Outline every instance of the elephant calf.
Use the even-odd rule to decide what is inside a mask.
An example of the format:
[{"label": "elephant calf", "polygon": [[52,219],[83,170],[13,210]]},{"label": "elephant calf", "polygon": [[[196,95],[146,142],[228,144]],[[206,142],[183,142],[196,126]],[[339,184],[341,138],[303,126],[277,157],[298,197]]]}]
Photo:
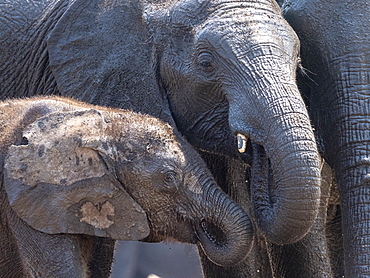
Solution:
[{"label": "elephant calf", "polygon": [[[117,110],[94,106],[64,98],[50,97],[0,102],[0,254],[0,277],[76,277],[99,276],[99,268],[93,274],[91,265],[105,259],[103,255],[97,258],[90,244],[92,238],[101,237],[123,240],[159,241],[169,238],[184,242],[200,244],[209,258],[217,264],[226,266],[235,264],[244,258],[251,248],[252,228],[250,221],[244,212],[218,188],[200,157],[170,126],[153,117],[124,110]],[[217,235],[210,233],[216,226],[218,231]]]}]

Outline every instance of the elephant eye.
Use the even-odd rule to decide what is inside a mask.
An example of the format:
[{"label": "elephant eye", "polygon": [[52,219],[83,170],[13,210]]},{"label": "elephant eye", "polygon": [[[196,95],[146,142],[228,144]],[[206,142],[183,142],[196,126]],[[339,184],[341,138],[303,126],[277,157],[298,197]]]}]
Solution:
[{"label": "elephant eye", "polygon": [[168,186],[176,186],[177,184],[177,180],[178,180],[177,178],[178,176],[176,172],[174,171],[168,171],[164,173],[164,183]]},{"label": "elephant eye", "polygon": [[202,70],[206,72],[210,72],[214,70],[215,66],[214,65],[214,58],[212,54],[208,52],[201,52],[198,56],[198,63]]}]

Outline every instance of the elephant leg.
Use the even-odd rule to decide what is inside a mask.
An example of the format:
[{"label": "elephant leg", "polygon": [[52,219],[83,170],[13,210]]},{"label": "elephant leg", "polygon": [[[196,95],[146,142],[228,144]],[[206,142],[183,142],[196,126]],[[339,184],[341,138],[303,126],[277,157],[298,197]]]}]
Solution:
[{"label": "elephant leg", "polygon": [[[110,266],[113,258],[114,240],[82,235],[52,235],[40,232],[32,228],[16,216],[13,210],[10,207],[5,192],[0,191],[0,204],[2,204],[2,209],[0,215],[1,240],[0,246],[3,253],[10,256],[1,256],[0,261],[0,277],[29,277],[68,278],[72,277],[76,278],[89,277],[109,277],[110,273]],[[99,256],[105,255],[104,260],[98,261]]]},{"label": "elephant leg", "polygon": [[[227,271],[232,271],[234,275],[230,277],[251,277],[256,278],[273,277],[272,269],[270,263],[268,249],[265,239],[259,231],[257,227],[257,223],[254,223],[255,231],[255,237],[253,249],[249,256],[240,264],[234,267],[234,269],[230,269]],[[232,159],[228,159],[228,191],[227,193],[247,211],[249,215],[253,215],[252,202],[251,202],[249,177],[250,177],[249,168],[244,164],[239,161]],[[225,274],[223,277],[228,277]],[[253,216],[252,219],[256,220]]]},{"label": "elephant leg", "polygon": [[270,244],[269,252],[274,275],[272,277],[281,278],[297,277],[308,278],[314,278],[333,277],[330,262],[329,254],[325,240],[325,232],[320,224],[320,228],[316,227],[316,222],[313,229],[302,239],[298,242],[290,245],[280,245]]},{"label": "elephant leg", "polygon": [[116,241],[110,238],[97,237],[93,236],[85,235],[77,235],[71,237],[75,237],[75,241],[78,242],[81,253],[85,260],[89,271],[90,278],[106,278],[110,277],[111,271],[111,267],[113,263],[115,244]]},{"label": "elephant leg", "polygon": [[332,188],[334,192],[330,196],[328,211],[328,218],[326,227],[326,231],[331,262],[334,277],[344,277],[344,255],[343,242],[342,223],[341,211],[339,203],[339,195],[336,183]]},{"label": "elephant leg", "polygon": [[[8,211],[6,206],[7,202],[6,194],[0,188],[0,207],[1,205],[0,214],[0,249],[2,253],[0,257],[0,277],[27,277],[26,272],[23,268],[22,260],[18,251],[17,253],[18,248],[16,240],[14,235],[9,227],[8,215],[9,211]],[[2,183],[2,175],[0,175],[0,186]]]},{"label": "elephant leg", "polygon": [[74,248],[79,246],[75,236],[57,235],[51,235],[43,233],[33,229],[21,220],[16,218],[16,216],[11,216],[13,221],[9,221],[10,227],[15,240],[16,250],[18,250],[19,262],[23,272],[24,277],[42,277],[55,278],[59,277],[63,278],[74,277],[78,278],[87,277],[87,266],[82,257],[79,248]]}]

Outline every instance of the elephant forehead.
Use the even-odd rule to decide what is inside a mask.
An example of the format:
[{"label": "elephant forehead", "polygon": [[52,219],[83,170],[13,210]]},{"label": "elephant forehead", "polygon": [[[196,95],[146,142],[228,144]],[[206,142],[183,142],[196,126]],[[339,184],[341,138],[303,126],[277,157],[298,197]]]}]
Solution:
[{"label": "elephant forehead", "polygon": [[87,148],[73,148],[61,146],[53,146],[43,144],[11,146],[5,164],[9,178],[22,180],[23,184],[26,184],[32,187],[42,183],[48,183],[58,185],[69,185],[77,181],[94,177],[100,177],[104,175],[105,169],[102,164],[98,155],[94,150]]},{"label": "elephant forehead", "polygon": [[228,16],[224,14],[220,16],[215,15],[198,27],[195,37],[196,41],[200,41],[207,39],[212,45],[217,46],[218,51],[228,53],[233,52],[237,53],[243,50],[251,53],[251,50],[247,51],[249,46],[264,44],[279,44],[281,47],[290,51],[292,47],[296,47],[298,43],[298,38],[292,29],[279,14],[271,13],[267,13],[252,9],[242,9],[238,11],[232,11],[232,15]]},{"label": "elephant forehead", "polygon": [[186,155],[180,146],[175,142],[176,143],[166,144],[162,148],[155,150],[155,154],[156,158],[163,161],[167,161],[171,164],[172,163],[170,162],[175,163],[179,166],[184,166],[187,162]]}]

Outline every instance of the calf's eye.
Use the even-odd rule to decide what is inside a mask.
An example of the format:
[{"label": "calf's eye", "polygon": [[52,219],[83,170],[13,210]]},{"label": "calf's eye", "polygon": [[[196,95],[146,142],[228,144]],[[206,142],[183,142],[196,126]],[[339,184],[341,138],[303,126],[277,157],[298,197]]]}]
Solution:
[{"label": "calf's eye", "polygon": [[164,181],[166,185],[171,186],[176,186],[177,182],[177,173],[173,171],[166,171],[168,172],[164,173]]}]

